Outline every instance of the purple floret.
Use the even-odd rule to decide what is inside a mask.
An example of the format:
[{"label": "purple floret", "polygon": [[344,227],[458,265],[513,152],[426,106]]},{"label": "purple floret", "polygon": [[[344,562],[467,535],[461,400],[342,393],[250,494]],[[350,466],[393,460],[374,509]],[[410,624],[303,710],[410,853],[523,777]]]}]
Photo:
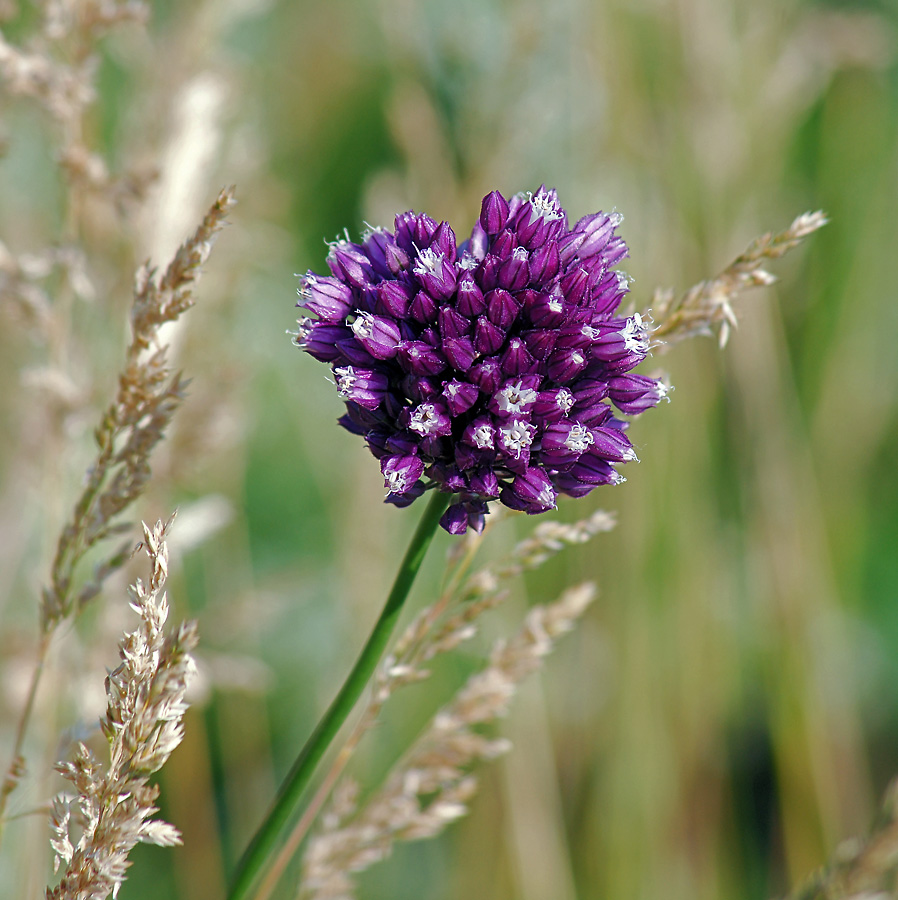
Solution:
[{"label": "purple floret", "polygon": [[626,244],[615,232],[622,218],[616,213],[587,215],[570,228],[555,191],[542,187],[534,194],[518,194],[507,201],[497,190],[486,196],[470,238],[458,246],[452,227],[411,211],[397,215],[393,232],[377,228],[357,243],[337,241],[328,253],[329,277],[308,272],[301,283],[299,305],[312,315],[301,320],[295,344],[331,367],[347,413],[338,421],[350,432],[361,435],[381,465],[389,503],[405,507],[430,488],[455,495],[440,524],[451,533],[482,529],[489,500],[535,515],[555,507],[558,493],[581,497],[600,485],[624,481],[616,467],[637,458],[618,412],[632,417],[657,404],[669,389],[658,380],[630,373],[648,354],[651,343],[647,324],[637,313],[627,318],[615,315],[628,289],[628,277],[613,268],[628,254]]}]

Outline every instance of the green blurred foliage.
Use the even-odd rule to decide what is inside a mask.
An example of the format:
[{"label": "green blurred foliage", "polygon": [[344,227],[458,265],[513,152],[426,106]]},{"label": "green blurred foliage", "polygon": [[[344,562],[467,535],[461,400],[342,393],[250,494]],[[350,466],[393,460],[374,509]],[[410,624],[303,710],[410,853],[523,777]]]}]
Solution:
[{"label": "green blurred foliage", "polygon": [[[656,284],[681,290],[723,268],[757,233],[783,227],[804,209],[825,208],[832,224],[776,269],[782,283],[741,301],[742,325],[722,352],[708,339],[681,344],[644,367],[672,373],[673,402],[640,418],[631,431],[641,459],[625,486],[561,505],[557,516],[571,522],[599,506],[615,510],[620,527],[526,578],[516,606],[548,599],[573,580],[596,578],[601,596],[581,630],[566,640],[508,722],[517,757],[489,771],[469,818],[432,844],[407,846],[361,879],[360,896],[404,898],[759,898],[779,893],[821,863],[841,839],[864,831],[886,782],[898,771],[898,469],[898,326],[895,198],[898,194],[898,20],[894,3],[686,0],[439,3],[434,0],[199,0],[191,4],[157,3],[148,38],[109,38],[100,70],[95,142],[117,166],[135,158],[176,159],[177,108],[186,86],[206,77],[222,91],[217,113],[203,120],[212,150],[193,171],[196,202],[172,248],[222,183],[237,181],[241,206],[210,260],[200,300],[179,340],[178,363],[193,380],[192,397],[140,515],[148,520],[212,494],[225,497],[233,513],[224,528],[180,556],[175,538],[170,596],[182,614],[200,616],[205,693],[187,720],[187,739],[163,772],[162,812],[185,831],[183,849],[138,848],[123,898],[216,898],[298,747],[339,684],[378,609],[419,511],[385,508],[376,464],[335,421],[341,409],[323,368],[289,346],[295,273],[324,267],[325,241],[411,207],[450,221],[462,237],[487,191],[556,186],[572,218],[611,206],[624,212],[635,303],[646,306]],[[50,124],[14,103],[6,117],[9,152],[0,163],[0,223],[13,250],[27,251],[60,215]],[[128,278],[151,247],[152,224],[137,218],[129,257],[107,224],[84,225],[84,244],[113,250],[98,273],[102,297],[77,317],[80,353],[69,362],[97,409],[107,394],[121,344]],[[29,537],[4,614],[27,620],[30,589],[44,576],[50,537],[63,520],[89,453],[91,413],[68,422],[70,438],[49,440],[26,472],[34,509],[20,524]],[[358,774],[376,778],[479,659],[472,650],[398,702],[357,763]],[[41,355],[21,329],[5,325],[0,340],[5,431],[0,461],[12,474],[25,416],[14,369]],[[449,538],[433,547],[413,605],[435,595]],[[536,523],[519,518],[499,525],[486,552],[499,553]],[[68,727],[62,700],[50,720]],[[496,630],[515,627],[510,610]]]}]

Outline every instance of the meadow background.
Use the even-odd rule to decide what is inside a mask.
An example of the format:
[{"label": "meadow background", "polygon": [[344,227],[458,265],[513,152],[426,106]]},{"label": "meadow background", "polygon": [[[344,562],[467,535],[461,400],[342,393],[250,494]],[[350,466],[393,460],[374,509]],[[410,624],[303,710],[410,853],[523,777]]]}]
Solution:
[{"label": "meadow background", "polygon": [[[162,815],[184,831],[183,848],[138,847],[122,898],[216,898],[300,744],[341,681],[377,612],[420,510],[383,506],[380,472],[360,441],[334,424],[342,409],[323,367],[290,345],[297,272],[324,269],[325,241],[414,207],[467,232],[485,194],[555,186],[571,217],[618,208],[638,307],[661,285],[680,290],[719,271],[760,232],[785,228],[797,213],[822,207],[832,223],[776,268],[781,282],[740,302],[741,324],[723,352],[708,338],[684,342],[643,368],[670,371],[673,401],[639,418],[631,431],[642,464],[627,467],[627,484],[561,504],[557,516],[570,522],[599,507],[616,512],[618,527],[530,576],[492,630],[509,632],[525,604],[550,599],[573,580],[597,579],[601,594],[583,623],[520,695],[503,729],[517,749],[487,770],[470,815],[436,841],[407,845],[360,879],[360,897],[546,900],[751,900],[787,892],[849,836],[864,833],[898,764],[898,227],[898,6],[891,0],[602,0],[458,0],[174,0],[153,3],[148,26],[127,25],[102,40],[96,102],[84,119],[85,139],[117,171],[159,169],[145,201],[69,195],[54,157],[59,129],[33,102],[1,93],[0,240],[17,256],[54,243],[77,242],[87,251],[86,281],[47,287],[54,304],[49,329],[0,304],[0,755],[5,766],[35,642],[39,589],[92,453],[91,435],[122,360],[133,269],[147,257],[163,265],[225,184],[236,183],[239,202],[208,263],[197,306],[172,333],[177,364],[193,382],[131,518],[154,520],[181,508],[171,541],[173,618],[199,618],[201,676],[182,745],[162,772]],[[122,629],[134,626],[120,577],[59,640],[41,692],[28,757],[38,776],[104,708],[103,679]],[[440,667],[433,682],[410,690],[367,743],[355,772],[371,784],[476,661],[483,642]],[[38,897],[50,876],[46,820],[31,816],[13,822],[0,855],[0,899]],[[39,10],[8,1],[0,4],[7,41],[27,39]],[[438,536],[411,605],[433,597],[450,537]],[[25,812],[62,786],[50,775],[23,784],[10,812]],[[516,516],[493,531],[486,555],[506,549],[537,521]]]}]

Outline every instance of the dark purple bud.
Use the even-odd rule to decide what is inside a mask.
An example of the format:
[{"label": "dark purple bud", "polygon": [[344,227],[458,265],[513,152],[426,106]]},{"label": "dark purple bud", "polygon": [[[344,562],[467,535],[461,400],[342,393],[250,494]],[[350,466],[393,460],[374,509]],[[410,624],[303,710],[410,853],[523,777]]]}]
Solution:
[{"label": "dark purple bud", "polygon": [[479,265],[475,272],[475,277],[482,290],[486,292],[495,288],[498,283],[498,272],[500,264],[500,260],[492,254],[488,254]]},{"label": "dark purple bud", "polygon": [[549,426],[542,435],[541,442],[541,458],[544,464],[550,468],[562,471],[570,468],[589,447],[594,441],[594,437],[590,429],[579,423],[563,420]]},{"label": "dark purple bud", "polygon": [[418,455],[419,438],[402,432],[390,435],[383,444],[386,455],[391,455],[399,457],[409,456],[409,457]]},{"label": "dark purple bud", "polygon": [[608,385],[610,397],[616,406],[624,413],[628,415],[636,415],[658,404],[662,398],[667,398],[670,388],[661,381],[639,375],[630,374],[615,376],[609,379]]},{"label": "dark purple bud", "polygon": [[502,230],[492,242],[490,246],[490,254],[501,262],[508,258],[517,246],[517,242],[513,233],[508,230]]},{"label": "dark purple bud", "polygon": [[493,456],[492,451],[483,450],[479,450],[463,443],[457,443],[454,448],[454,457],[456,464],[462,471],[467,471],[481,464],[488,458]]},{"label": "dark purple bud", "polygon": [[570,382],[585,368],[587,360],[580,348],[556,348],[548,358],[547,365],[547,373],[550,379],[558,384],[566,384]]},{"label": "dark purple bud", "polygon": [[499,284],[508,291],[516,291],[525,287],[530,279],[528,262],[529,256],[526,249],[518,247],[500,265],[498,276]]},{"label": "dark purple bud", "polygon": [[354,306],[355,301],[352,290],[346,285],[331,277],[319,278],[310,272],[304,277],[298,293],[300,298],[299,306],[303,306],[323,320],[333,323],[342,323],[348,313]]},{"label": "dark purple bud", "polygon": [[385,479],[385,486],[390,493],[403,494],[409,491],[420,478],[424,471],[424,462],[416,455],[384,457],[381,461],[381,471]]},{"label": "dark purple bud", "polygon": [[615,228],[623,221],[623,217],[618,213],[606,214],[601,212],[581,218],[571,231],[584,235],[584,239],[577,248],[577,256],[582,259],[586,259],[602,252],[611,238]]},{"label": "dark purple bud", "polygon": [[578,267],[565,273],[561,279],[561,288],[568,306],[579,306],[585,298],[589,282],[589,274],[584,267]]},{"label": "dark purple bud", "polygon": [[468,513],[462,503],[452,503],[440,519],[440,526],[449,533],[456,535],[465,533],[468,526]]},{"label": "dark purple bud", "polygon": [[519,296],[523,301],[525,311],[531,322],[536,326],[542,328],[554,328],[558,326],[564,321],[565,311],[565,305],[562,297],[533,291],[523,291]]},{"label": "dark purple bud", "polygon": [[337,345],[341,354],[340,361],[353,366],[367,368],[376,368],[380,361],[370,353],[357,340],[354,335],[351,339],[341,340]]},{"label": "dark purple bud", "polygon": [[[365,435],[365,439],[370,451],[377,459],[381,459],[386,456],[395,455],[385,447],[389,437],[388,433],[381,431],[382,421],[375,428],[368,430]],[[347,409],[350,413],[355,409],[361,409],[355,404],[351,403],[347,403]],[[370,412],[366,415],[372,415]]]},{"label": "dark purple bud", "polygon": [[474,501],[465,501],[465,507],[468,514],[468,523],[469,527],[479,534],[483,531],[485,524],[485,517],[489,512],[486,502]]},{"label": "dark purple bud", "polygon": [[429,327],[420,332],[419,339],[434,348],[439,348],[441,344],[441,338],[433,328],[434,327]]},{"label": "dark purple bud", "polygon": [[416,215],[414,212],[410,211],[396,216],[395,221],[395,242],[411,256],[416,255],[416,248],[428,247],[438,226],[436,221],[425,214]]},{"label": "dark purple bud", "polygon": [[581,497],[586,495],[599,485],[610,484],[618,484],[626,480],[616,471],[610,463],[586,453],[581,456],[568,472],[557,475],[554,480],[556,488],[560,491],[572,497]]},{"label": "dark purple bud", "polygon": [[541,361],[545,360],[555,347],[558,336],[558,332],[550,329],[531,329],[522,332],[521,337],[524,342],[527,349],[535,358]]},{"label": "dark purple bud", "polygon": [[505,225],[508,217],[509,209],[508,203],[499,191],[494,191],[483,198],[481,212],[479,221],[482,228],[487,235],[497,235]]},{"label": "dark purple bud", "polygon": [[358,287],[362,287],[374,281],[375,277],[371,264],[364,252],[357,246],[344,241],[332,245],[327,260],[333,274],[342,281],[347,282]]},{"label": "dark purple bud", "polygon": [[391,316],[397,319],[404,319],[408,314],[411,303],[414,296],[414,290],[403,283],[393,280],[388,280],[377,284],[376,291],[375,311],[379,314]]},{"label": "dark purple bud", "polygon": [[506,332],[492,323],[485,317],[481,316],[477,322],[475,331],[474,344],[477,351],[484,355],[491,355],[496,353],[504,344],[506,337]]},{"label": "dark purple bud", "polygon": [[337,419],[337,423],[342,427],[351,433],[362,436],[366,433],[367,429],[361,426],[347,413]]},{"label": "dark purple bud", "polygon": [[502,502],[514,509],[524,511],[530,514],[535,514],[555,508],[557,497],[556,492],[545,472],[537,466],[530,466],[522,473],[516,476],[510,486],[506,486],[501,493]]},{"label": "dark purple bud", "polygon": [[610,267],[615,265],[628,255],[628,248],[622,238],[615,236],[607,244],[602,255],[606,266]]},{"label": "dark purple bud", "polygon": [[478,386],[483,393],[487,395],[494,393],[504,379],[499,361],[494,357],[488,357],[474,364],[468,373],[471,381]]},{"label": "dark purple bud", "polygon": [[478,401],[479,391],[475,385],[453,379],[446,384],[442,392],[447,402],[450,412],[454,416],[458,416],[466,412]]},{"label": "dark purple bud", "polygon": [[394,242],[391,242],[387,245],[385,254],[386,264],[393,275],[397,275],[401,272],[407,270],[410,264],[411,259],[408,253]]},{"label": "dark purple bud", "polygon": [[500,288],[489,292],[485,297],[487,305],[487,314],[490,321],[499,328],[507,332],[517,317],[520,307],[513,296],[506,291]]},{"label": "dark purple bud", "polygon": [[440,223],[434,233],[429,246],[431,250],[440,252],[449,264],[454,264],[456,260],[457,249],[455,232],[446,221]]},{"label": "dark purple bud", "polygon": [[462,337],[460,338],[445,338],[442,343],[442,349],[449,363],[456,371],[464,373],[468,371],[473,364],[477,354],[474,348],[474,343],[470,337]]},{"label": "dark purple bud", "polygon": [[472,330],[472,325],[471,321],[450,307],[440,307],[438,314],[438,322],[440,333],[443,338],[456,338],[470,335]]},{"label": "dark purple bud", "polygon": [[442,387],[440,382],[432,378],[408,374],[402,379],[401,384],[402,390],[405,396],[419,403],[429,399],[441,393]]},{"label": "dark purple bud", "polygon": [[531,282],[535,284],[549,284],[559,274],[561,263],[557,244],[554,240],[544,244],[530,255],[529,262],[529,273]]},{"label": "dark purple bud", "polygon": [[581,404],[579,403],[575,405],[570,414],[571,419],[593,428],[606,424],[612,415],[612,411],[610,406],[601,402],[597,402],[591,405]]},{"label": "dark purple bud", "polygon": [[532,409],[532,415],[539,420],[549,423],[556,422],[567,416],[574,403],[573,395],[569,389],[563,387],[540,392],[538,397]]},{"label": "dark purple bud", "polygon": [[533,373],[538,367],[537,361],[527,350],[522,340],[516,337],[510,340],[507,347],[500,357],[500,361],[503,374],[507,377]]},{"label": "dark purple bud", "polygon": [[462,315],[472,319],[476,318],[487,308],[482,292],[471,276],[467,274],[459,281],[456,296],[456,310]]},{"label": "dark purple bud", "polygon": [[558,241],[560,257],[562,264],[566,265],[574,259],[580,246],[586,241],[587,235],[583,232],[578,232],[574,231],[562,236]]},{"label": "dark purple bud", "polygon": [[396,274],[388,264],[387,249],[389,245],[395,246],[393,235],[381,228],[369,230],[363,238],[364,251],[370,261],[373,271],[382,278],[389,278]]},{"label": "dark purple bud", "polygon": [[407,341],[400,344],[397,356],[399,363],[403,370],[413,375],[426,376],[436,375],[446,368],[446,360],[440,352],[422,341]]},{"label": "dark purple bud", "polygon": [[412,271],[424,289],[433,297],[439,300],[448,300],[455,291],[457,280],[457,274],[454,266],[441,251],[430,248],[419,250],[417,258],[413,265]]},{"label": "dark purple bud", "polygon": [[592,430],[594,441],[589,450],[590,455],[612,462],[621,462],[638,461],[636,454],[631,445],[629,440],[623,432],[614,427],[599,427]]},{"label": "dark purple bud", "polygon": [[437,314],[437,303],[429,294],[424,291],[419,291],[415,296],[411,304],[410,313],[411,317],[416,321],[422,324],[433,322]]},{"label": "dark purple bud", "polygon": [[395,356],[401,339],[400,330],[396,321],[387,317],[375,316],[370,313],[364,313],[356,317],[351,327],[357,341],[374,357],[382,360],[391,358]]},{"label": "dark purple bud", "polygon": [[316,359],[323,362],[345,361],[344,353],[338,346],[338,342],[351,340],[354,334],[348,327],[341,325],[332,325],[324,322],[314,323],[307,325],[301,322],[300,331],[295,340],[296,344]]},{"label": "dark purple bud", "polygon": [[451,492],[458,493],[456,492],[467,491],[468,484],[465,476],[459,467],[452,463],[438,462],[431,466],[429,473],[435,482],[449,488]]},{"label": "dark purple bud", "polygon": [[607,398],[609,393],[608,384],[604,381],[584,378],[577,381],[571,388],[574,398],[575,403],[577,407],[589,407]]},{"label": "dark purple bud", "polygon": [[334,368],[334,373],[339,396],[343,399],[355,402],[367,409],[374,410],[380,405],[387,391],[389,384],[389,378],[381,372],[355,368],[351,366]]},{"label": "dark purple bud", "polygon": [[499,496],[500,491],[500,487],[498,479],[493,469],[487,466],[481,466],[469,477],[470,492],[481,497],[493,499]]},{"label": "dark purple bud", "polygon": [[629,290],[629,281],[626,275],[621,272],[612,270],[604,273],[590,291],[590,307],[594,315],[598,317],[606,317],[616,311],[625,295]]}]

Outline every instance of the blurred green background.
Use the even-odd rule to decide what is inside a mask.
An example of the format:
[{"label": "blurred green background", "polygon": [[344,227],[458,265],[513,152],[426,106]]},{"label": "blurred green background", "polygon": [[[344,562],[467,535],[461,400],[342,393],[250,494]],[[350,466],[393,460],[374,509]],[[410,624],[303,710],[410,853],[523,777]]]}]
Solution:
[{"label": "blurred green background", "polygon": [[[864,832],[898,763],[898,228],[898,8],[894,2],[783,0],[460,0],[452,5],[432,0],[172,0],[155,3],[147,32],[129,27],[105,40],[90,134],[114,167],[155,161],[160,176],[147,208],[120,221],[98,205],[78,210],[75,232],[88,251],[95,298],[74,298],[60,364],[78,391],[65,405],[26,376],[46,364],[49,349],[19,322],[6,321],[0,334],[3,498],[0,507],[3,722],[13,721],[41,580],[91,454],[90,433],[121,358],[133,266],[148,256],[163,264],[223,184],[236,182],[240,204],[211,257],[197,307],[174,334],[177,363],[194,382],[135,517],[155,520],[180,505],[169,591],[177,615],[200,618],[202,690],[187,720],[187,739],[162,772],[162,814],[184,831],[183,849],[138,848],[122,898],[216,898],[300,743],[339,684],[374,617],[420,510],[384,507],[378,467],[356,438],[334,425],[341,408],[325,368],[290,346],[296,272],[324,269],[325,241],[414,207],[468,232],[484,194],[555,186],[572,219],[599,209],[622,211],[636,305],[646,306],[656,285],[682,290],[721,269],[755,237],[807,210],[824,208],[832,223],[776,268],[782,282],[740,302],[741,325],[723,352],[709,339],[686,341],[643,367],[671,373],[673,401],[641,417],[630,431],[642,461],[624,486],[560,504],[559,517],[572,521],[599,507],[617,512],[618,529],[557,560],[522,585],[518,605],[550,599],[573,580],[596,578],[601,592],[595,607],[522,694],[504,727],[517,749],[488,770],[470,815],[435,842],[408,845],[360,879],[360,897],[654,900],[764,898],[785,891],[826,859],[841,839]],[[59,234],[63,191],[53,160],[54,126],[25,101],[5,101],[0,220],[6,246],[21,254]],[[129,622],[122,590],[111,590],[78,628],[83,672],[76,680],[60,661],[50,672],[35,740],[55,759],[58,731],[101,714],[103,667],[115,664],[115,637]],[[373,779],[477,660],[475,647],[430,686],[411,690],[368,744],[356,772]],[[45,849],[45,824],[35,820],[0,855],[0,898],[37,896],[41,885],[22,874]],[[433,595],[450,539],[442,534],[431,553],[414,605]],[[500,553],[537,522],[518,517],[497,527],[486,553]],[[26,7],[6,23],[9,40],[27,34],[35,13]],[[48,779],[22,806],[60,788]]]}]

